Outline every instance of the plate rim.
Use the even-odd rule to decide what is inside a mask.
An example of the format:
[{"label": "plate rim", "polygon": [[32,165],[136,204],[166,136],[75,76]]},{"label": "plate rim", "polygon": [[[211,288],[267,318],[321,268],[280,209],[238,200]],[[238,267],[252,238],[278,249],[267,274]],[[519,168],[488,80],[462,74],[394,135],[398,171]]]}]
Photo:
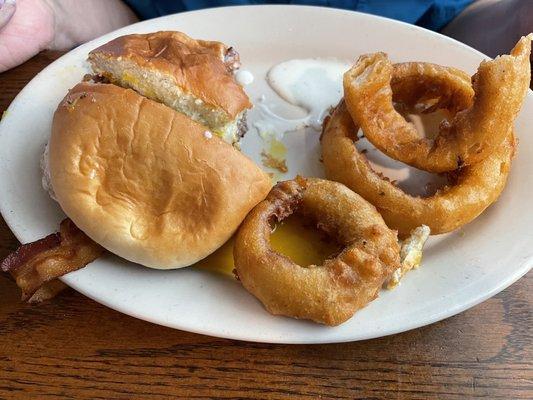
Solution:
[{"label": "plate rim", "polygon": [[[68,275],[60,278],[66,284],[90,299],[114,310],[135,318],[171,328],[208,336],[243,341],[265,343],[292,344],[316,344],[349,342],[383,337],[412,330],[421,327],[432,324],[458,314],[477,305],[507,288],[526,274],[533,266],[533,258],[526,259],[517,266],[515,271],[490,289],[477,296],[471,296],[470,300],[457,305],[453,305],[422,320],[408,321],[400,327],[392,329],[385,328],[381,331],[354,339],[347,338],[316,337],[315,339],[303,340],[291,337],[273,337],[267,340],[254,332],[244,334],[227,332],[222,328],[213,329],[185,326],[174,321],[163,320],[159,318],[152,318],[149,314],[136,313],[132,310],[127,309],[126,304],[114,304],[108,299],[91,295],[84,285],[77,282]],[[16,96],[7,108],[6,112],[17,106],[26,92],[31,91],[39,77],[57,64],[61,63],[72,52],[94,47],[94,42],[113,37],[123,30],[138,26],[145,26],[156,20],[172,19],[177,15],[184,18],[188,15],[215,12],[221,10],[233,9],[236,13],[240,9],[259,9],[263,8],[274,9],[303,9],[318,10],[332,14],[358,14],[359,18],[378,19],[387,24],[400,25],[444,41],[454,42],[454,45],[475,53],[485,59],[491,59],[487,55],[465,44],[436,32],[421,27],[385,17],[338,8],[315,6],[275,4],[277,5],[255,5],[216,7],[177,13],[138,22],[118,29],[96,38],[67,52],[37,73]],[[6,223],[17,239],[21,240],[22,234],[17,226],[16,217],[8,212],[6,202],[0,200],[0,211]],[[0,137],[3,133],[4,118],[0,122]],[[529,88],[527,96],[532,97],[533,91]]]}]

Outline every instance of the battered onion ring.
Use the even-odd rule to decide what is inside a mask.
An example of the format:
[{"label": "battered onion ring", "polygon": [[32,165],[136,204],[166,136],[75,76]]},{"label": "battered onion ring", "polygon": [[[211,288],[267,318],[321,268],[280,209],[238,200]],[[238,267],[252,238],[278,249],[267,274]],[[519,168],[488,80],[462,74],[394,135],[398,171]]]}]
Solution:
[{"label": "battered onion ring", "polygon": [[[413,125],[408,122],[393,107],[394,89],[415,93],[408,101],[416,100],[417,92],[425,93],[429,81],[434,81],[437,87],[449,85],[452,92],[461,93],[464,80],[444,67],[421,63],[410,63],[394,67],[383,53],[361,56],[355,66],[344,75],[344,88],[346,104],[356,124],[360,125],[369,141],[388,156],[425,171],[436,172],[452,171],[464,165],[471,165],[481,161],[494,152],[508,136],[530,84],[530,67],[531,35],[522,37],[510,54],[498,57],[491,61],[483,61],[472,79],[475,96],[471,106],[455,114],[452,121],[441,124],[438,136],[433,140],[421,138]],[[451,105],[442,103],[426,109],[430,111]],[[452,112],[460,110],[464,104],[452,105]],[[410,80],[406,81],[409,91],[401,83],[407,76]],[[441,98],[454,100],[454,96],[445,95]]]},{"label": "battered onion ring", "polygon": [[[470,76],[461,70],[451,67],[447,67],[429,63],[406,62],[394,64],[391,80],[392,98],[393,103],[402,107],[410,112],[420,114],[433,112],[440,109],[447,109],[453,117],[457,112],[472,106],[474,94]],[[397,141],[404,141],[412,140],[410,136]]]},{"label": "battered onion ring", "polygon": [[[382,285],[400,265],[399,250],[396,233],[390,230],[374,207],[340,183],[319,179],[298,179],[291,181],[280,182],[272,189],[267,198],[256,206],[248,215],[239,230],[235,240],[234,255],[236,273],[245,288],[260,300],[270,313],[309,320],[333,326],[340,324],[348,319],[358,310],[378,296],[378,292]],[[294,212],[298,212],[302,217],[316,223],[317,227],[336,239],[338,243],[344,247],[338,255],[325,261],[323,265],[303,267],[296,264],[287,257],[272,250],[269,239],[273,225]]]},{"label": "battered onion ring", "polygon": [[341,102],[334,111],[331,117],[326,120],[321,140],[323,161],[327,178],[343,183],[375,206],[379,211],[390,228],[397,229],[402,237],[421,224],[429,226],[432,234],[440,234],[454,230],[474,219],[498,198],[504,187],[507,179],[515,149],[514,134],[510,130],[505,140],[492,154],[477,164],[463,168],[454,173],[455,184],[441,189],[431,197],[424,198],[410,196],[381,175],[373,170],[365,156],[356,149],[354,142],[357,138],[356,134],[358,129],[354,124],[345,104]]}]

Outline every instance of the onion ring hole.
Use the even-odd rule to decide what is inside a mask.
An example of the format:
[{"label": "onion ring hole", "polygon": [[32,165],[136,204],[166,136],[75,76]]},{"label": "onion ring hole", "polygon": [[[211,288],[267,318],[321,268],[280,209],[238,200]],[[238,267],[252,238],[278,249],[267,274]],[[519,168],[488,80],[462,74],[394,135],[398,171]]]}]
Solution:
[{"label": "onion ring hole", "polygon": [[[359,152],[363,152],[374,170],[388,179],[405,192],[412,196],[427,197],[434,195],[438,190],[452,183],[449,174],[439,174],[423,171],[396,160],[388,156],[375,147],[372,143],[365,138],[361,129],[359,128],[355,142],[355,145]],[[449,119],[452,115],[448,110],[440,109],[430,113],[418,114],[406,109],[401,103],[395,103],[395,109],[404,117],[406,121],[412,123],[421,137],[433,138],[438,134],[441,121]]]},{"label": "onion ring hole", "polygon": [[[272,232],[270,238],[271,245],[274,250],[287,257],[297,264],[303,266],[316,265],[320,265],[327,259],[336,255],[340,251],[340,246],[333,238],[329,236],[318,227],[302,219],[298,212],[296,212],[279,222],[275,221],[271,223]],[[207,257],[194,264],[194,267],[222,274],[226,276],[234,278],[233,270],[234,270],[233,250],[235,237],[233,236],[221,247]]]}]

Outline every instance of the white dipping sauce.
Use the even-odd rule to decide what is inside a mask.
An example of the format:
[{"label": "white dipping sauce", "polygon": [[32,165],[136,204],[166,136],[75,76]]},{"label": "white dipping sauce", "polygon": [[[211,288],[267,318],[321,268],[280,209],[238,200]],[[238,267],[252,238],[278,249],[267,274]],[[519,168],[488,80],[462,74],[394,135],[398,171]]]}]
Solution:
[{"label": "white dipping sauce", "polygon": [[239,70],[235,72],[234,76],[237,83],[243,86],[251,84],[254,80],[254,76],[253,75],[250,71],[244,70]]},{"label": "white dipping sauce", "polygon": [[257,105],[260,111],[261,119],[254,124],[263,137],[268,131],[274,131],[277,136],[288,131],[292,131],[310,126],[320,131],[323,120],[330,108],[338,103],[343,94],[343,74],[350,68],[350,64],[333,59],[317,59],[294,59],[279,64],[270,69],[267,76],[267,82],[278,95],[290,104],[303,108],[309,113],[306,117],[294,120],[289,120],[279,116],[270,110],[266,104],[262,101]]}]

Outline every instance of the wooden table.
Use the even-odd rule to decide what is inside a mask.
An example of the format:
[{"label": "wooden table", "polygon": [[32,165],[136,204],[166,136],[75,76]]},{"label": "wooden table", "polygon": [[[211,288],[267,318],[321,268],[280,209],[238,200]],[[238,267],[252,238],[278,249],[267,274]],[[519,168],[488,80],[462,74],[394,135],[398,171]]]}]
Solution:
[{"label": "wooden table", "polygon": [[[274,345],[249,343],[215,338],[173,330],[128,317],[98,304],[71,290],[66,291],[52,301],[36,306],[21,304],[17,287],[7,275],[0,276],[0,398],[73,399],[166,399],[170,398],[345,399],[533,399],[532,342],[532,308],[533,274],[530,273],[505,291],[464,313],[427,327],[389,337],[361,342],[327,345]],[[39,55],[18,68],[0,75],[0,112],[4,110],[24,85],[38,72],[61,54],[49,52]],[[3,220],[0,220],[0,258],[17,247],[17,242]]]}]

